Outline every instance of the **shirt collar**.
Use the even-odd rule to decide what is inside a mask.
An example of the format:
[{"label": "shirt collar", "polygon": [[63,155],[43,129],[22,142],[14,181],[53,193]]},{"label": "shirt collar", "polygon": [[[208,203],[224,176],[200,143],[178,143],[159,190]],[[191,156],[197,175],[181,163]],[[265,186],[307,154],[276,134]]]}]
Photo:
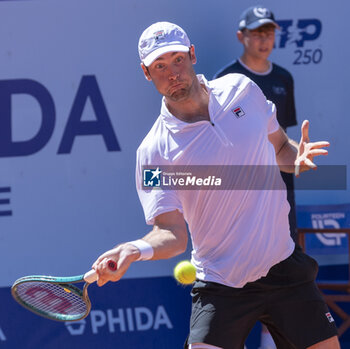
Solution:
[{"label": "shirt collar", "polygon": [[[182,131],[183,129],[197,126],[198,122],[192,123],[185,122],[177,118],[172,114],[171,114],[166,105],[165,101],[165,97],[163,97],[162,102],[160,116],[165,125],[171,132],[176,133]],[[210,86],[210,84],[202,74],[198,74],[197,77],[200,83],[200,84],[204,84],[208,92],[210,97],[209,100],[209,111],[211,110],[210,106],[211,102],[211,97],[212,89]]]},{"label": "shirt collar", "polygon": [[265,76],[270,74],[272,70],[273,66],[271,62],[269,60],[269,67],[267,71],[263,72],[259,72],[255,71],[242,62],[242,61],[239,57],[238,59],[239,63],[247,70],[256,75]]}]

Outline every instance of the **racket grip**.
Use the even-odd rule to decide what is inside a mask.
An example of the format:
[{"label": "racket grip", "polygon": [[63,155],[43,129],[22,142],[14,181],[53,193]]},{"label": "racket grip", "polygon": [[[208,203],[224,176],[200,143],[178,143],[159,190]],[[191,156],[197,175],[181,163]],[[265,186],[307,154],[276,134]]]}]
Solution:
[{"label": "racket grip", "polygon": [[[84,277],[83,277],[86,282],[91,283],[96,282],[97,278],[97,272],[93,269],[90,270],[90,271],[84,274]],[[117,264],[115,261],[111,260],[109,260],[107,266],[108,264],[108,267],[111,271],[115,271],[117,268]]]}]

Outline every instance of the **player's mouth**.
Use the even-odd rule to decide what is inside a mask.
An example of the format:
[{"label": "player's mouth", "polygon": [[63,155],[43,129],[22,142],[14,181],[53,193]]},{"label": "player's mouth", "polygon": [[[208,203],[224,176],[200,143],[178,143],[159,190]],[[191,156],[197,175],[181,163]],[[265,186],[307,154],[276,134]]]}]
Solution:
[{"label": "player's mouth", "polygon": [[184,87],[184,84],[182,83],[178,83],[171,85],[169,89],[170,94],[171,93],[174,93],[175,91]]}]

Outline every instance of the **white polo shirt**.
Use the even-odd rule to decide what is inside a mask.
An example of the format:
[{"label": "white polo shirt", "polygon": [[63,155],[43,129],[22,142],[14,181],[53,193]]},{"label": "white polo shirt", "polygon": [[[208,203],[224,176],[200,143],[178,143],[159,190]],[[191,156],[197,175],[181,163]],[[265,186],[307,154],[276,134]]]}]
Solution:
[{"label": "white polo shirt", "polygon": [[[147,224],[153,224],[157,215],[178,209],[182,213],[189,227],[193,246],[192,261],[197,270],[197,278],[234,287],[242,287],[248,282],[254,281],[267,274],[271,267],[291,255],[294,249],[294,243],[290,237],[288,219],[289,205],[286,198],[286,190],[164,190],[160,189],[142,190],[142,166],[150,166],[155,168],[170,165],[188,166],[195,165],[277,165],[274,148],[268,139],[268,134],[277,131],[278,125],[274,103],[267,100],[256,84],[242,74],[230,74],[209,82],[201,75],[197,75],[200,82],[205,85],[209,93],[209,111],[211,122],[203,121],[188,123],[179,120],[169,112],[163,100],[160,115],[143,141],[137,151],[136,181],[138,193],[144,212]],[[278,171],[277,179],[283,183]]]}]

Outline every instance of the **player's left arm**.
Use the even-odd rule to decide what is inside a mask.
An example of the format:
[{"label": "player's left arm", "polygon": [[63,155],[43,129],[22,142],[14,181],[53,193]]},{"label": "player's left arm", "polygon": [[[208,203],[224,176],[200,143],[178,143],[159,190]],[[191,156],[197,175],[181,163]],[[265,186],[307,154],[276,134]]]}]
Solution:
[{"label": "player's left arm", "polygon": [[290,173],[294,172],[297,177],[300,173],[312,169],[316,169],[317,165],[313,161],[313,157],[321,155],[327,155],[328,151],[322,148],[329,146],[329,142],[324,141],[310,142],[309,137],[309,120],[304,120],[301,127],[301,138],[299,144],[288,137],[281,127],[276,132],[269,134],[269,140],[274,146],[276,154],[276,159],[281,171]]}]

